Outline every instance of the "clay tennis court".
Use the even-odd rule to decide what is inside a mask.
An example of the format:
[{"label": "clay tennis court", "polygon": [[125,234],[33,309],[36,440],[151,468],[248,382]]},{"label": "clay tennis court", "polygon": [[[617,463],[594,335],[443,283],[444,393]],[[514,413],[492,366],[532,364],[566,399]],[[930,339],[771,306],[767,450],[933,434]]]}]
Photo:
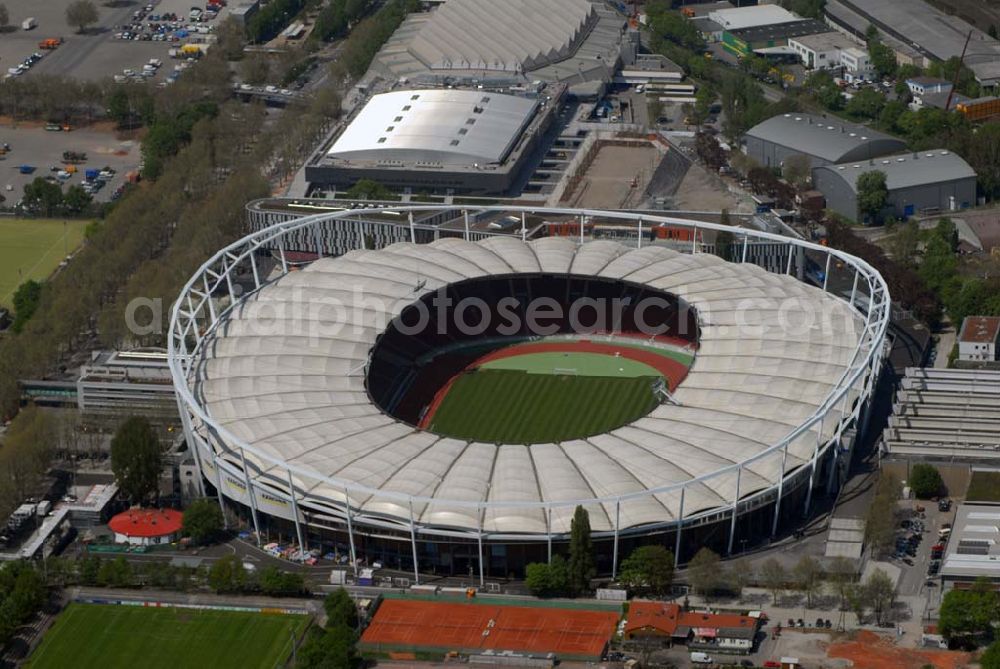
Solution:
[{"label": "clay tennis court", "polygon": [[364,645],[377,650],[399,650],[403,649],[472,652],[508,650],[531,653],[555,653],[561,657],[585,659],[599,659],[615,629],[619,616],[615,611],[605,611],[400,600],[383,600],[361,639]]}]

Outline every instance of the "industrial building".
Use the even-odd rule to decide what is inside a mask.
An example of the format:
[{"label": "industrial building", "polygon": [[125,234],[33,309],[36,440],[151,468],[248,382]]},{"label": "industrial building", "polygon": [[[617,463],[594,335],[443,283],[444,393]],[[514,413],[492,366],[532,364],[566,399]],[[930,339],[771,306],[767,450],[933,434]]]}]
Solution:
[{"label": "industrial building", "polygon": [[958,360],[975,362],[1000,360],[1000,317],[974,316],[967,316],[963,321],[958,337]]},{"label": "industrial building", "polygon": [[884,458],[937,462],[996,463],[1000,440],[1000,372],[977,370],[922,368],[909,368],[900,383],[892,414],[883,434],[881,449]]},{"label": "industrial building", "polygon": [[728,613],[717,613],[687,610],[672,602],[633,600],[629,606],[628,617],[623,629],[623,638],[627,641],[652,640],[664,646],[687,645],[688,649],[733,654],[748,654],[754,649],[761,622],[761,618]]},{"label": "industrial building", "polygon": [[813,19],[802,19],[794,21],[729,30],[724,31],[722,38],[723,48],[739,58],[749,57],[755,53],[761,55],[788,55],[792,52],[782,47],[787,47],[790,39],[824,32],[829,29],[824,22]]},{"label": "industrial building", "polygon": [[928,214],[968,208],[976,204],[976,173],[966,161],[951,151],[941,149],[886,156],[867,160],[861,159],[813,168],[813,186],[824,194],[828,208],[851,220],[861,221],[863,216],[858,207],[858,179],[865,172],[879,171],[885,174],[888,197],[883,215],[905,218],[919,213]]},{"label": "industrial building", "polygon": [[1000,81],[1000,42],[957,16],[948,15],[923,0],[904,2],[897,0],[829,0],[825,8],[827,19],[831,26],[862,41],[869,25],[875,25],[886,43],[896,51],[898,61],[924,67],[935,61],[944,61],[962,55],[967,35],[972,32],[964,62],[983,86],[996,86]]},{"label": "industrial building", "polygon": [[745,153],[761,165],[769,167],[780,167],[786,158],[800,154],[809,157],[813,168],[821,166],[873,158],[906,150],[906,145],[904,141],[873,129],[824,115],[790,113],[772,117],[749,129],[745,135]]},{"label": "industrial building", "polygon": [[391,188],[488,194],[503,194],[509,190],[556,114],[565,87],[556,85],[531,95],[515,95],[479,89],[419,89],[401,90],[375,95],[349,121],[318,160],[306,167],[306,179],[313,184],[348,187],[362,179],[372,179]]},{"label": "industrial building", "polygon": [[958,507],[939,574],[943,592],[953,589],[970,589],[978,579],[985,579],[995,588],[1000,588],[1000,543],[996,540],[1000,532],[1000,504],[963,503]]},{"label": "industrial building", "polygon": [[802,18],[776,4],[762,4],[744,7],[718,9],[708,13],[708,17],[727,31],[738,30],[757,27],[775,25],[800,21]]},{"label": "industrial building", "polygon": [[873,75],[870,57],[866,50],[861,48],[840,33],[829,31],[789,38],[788,45],[799,57],[806,69],[821,70],[841,70],[845,79],[851,82],[869,80]]},{"label": "industrial building", "polygon": [[566,83],[574,94],[598,96],[620,67],[627,20],[609,6],[584,0],[553,0],[543,3],[532,0],[508,0],[501,4],[490,0],[450,0],[431,11],[410,14],[377,55],[371,70],[390,81],[406,80],[415,85],[529,85],[534,81]]},{"label": "industrial building", "polygon": [[76,384],[76,399],[78,409],[83,412],[108,412],[126,414],[141,412],[152,414],[176,416],[176,400],[167,363],[165,350],[139,349],[131,351],[94,351],[90,364],[82,366]]}]

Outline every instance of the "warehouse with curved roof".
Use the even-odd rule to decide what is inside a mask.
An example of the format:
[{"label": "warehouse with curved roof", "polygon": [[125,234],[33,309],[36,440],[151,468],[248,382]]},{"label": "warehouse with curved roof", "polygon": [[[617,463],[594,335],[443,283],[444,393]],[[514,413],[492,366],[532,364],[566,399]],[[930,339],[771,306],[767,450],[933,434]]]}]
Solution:
[{"label": "warehouse with curved roof", "polygon": [[786,113],[767,119],[747,131],[745,135],[745,153],[760,164],[769,167],[780,167],[789,156],[804,155],[808,157],[813,168],[826,165],[858,160],[865,160],[907,150],[904,141],[868,127],[821,115],[798,113]]}]

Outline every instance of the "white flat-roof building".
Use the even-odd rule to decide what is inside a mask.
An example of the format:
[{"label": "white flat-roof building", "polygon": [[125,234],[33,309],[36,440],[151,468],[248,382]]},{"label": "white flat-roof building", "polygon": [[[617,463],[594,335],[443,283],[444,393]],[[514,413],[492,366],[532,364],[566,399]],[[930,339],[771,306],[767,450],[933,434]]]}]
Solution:
[{"label": "white flat-roof building", "polygon": [[800,21],[802,18],[777,5],[757,5],[745,7],[715,10],[709,13],[708,18],[720,25],[723,29],[728,31]]},{"label": "white flat-roof building", "polygon": [[869,56],[866,51],[858,48],[847,38],[839,33],[833,31],[822,33],[789,38],[788,46],[798,54],[805,67],[809,69],[836,69],[843,68],[845,77],[850,80],[871,78],[872,68]]},{"label": "white flat-roof building", "polygon": [[995,587],[1000,586],[1000,505],[967,503],[959,505],[940,572],[942,591],[953,589],[968,589],[978,578],[987,578]]},{"label": "white flat-roof building", "polygon": [[1000,317],[969,316],[964,319],[958,338],[959,352],[959,359],[965,361],[996,361],[1000,352]]}]

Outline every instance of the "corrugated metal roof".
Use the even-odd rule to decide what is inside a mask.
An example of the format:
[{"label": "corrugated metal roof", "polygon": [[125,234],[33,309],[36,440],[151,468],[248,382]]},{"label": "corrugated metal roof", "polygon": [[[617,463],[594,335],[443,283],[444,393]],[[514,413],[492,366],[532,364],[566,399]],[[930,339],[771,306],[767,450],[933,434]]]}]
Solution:
[{"label": "corrugated metal roof", "polygon": [[501,163],[519,138],[524,127],[530,122],[540,102],[536,99],[478,90],[452,89],[420,89],[388,92],[374,96],[342,133],[328,152],[328,157],[340,160],[364,160],[414,162],[471,165],[475,163]]},{"label": "corrugated metal roof", "polygon": [[726,30],[735,30],[747,28],[785,23],[800,20],[800,17],[777,5],[756,5],[745,7],[716,10],[707,15]]},{"label": "corrugated metal roof", "polygon": [[858,177],[866,172],[880,171],[886,174],[886,184],[889,190],[893,190],[970,178],[975,179],[977,174],[966,161],[952,151],[938,150],[916,152],[882,157],[870,160],[826,166],[819,168],[833,173],[843,178],[852,189],[856,191]]},{"label": "corrugated metal roof", "polygon": [[833,163],[841,162],[845,156],[853,152],[863,151],[866,146],[870,148],[874,157],[906,149],[904,141],[868,127],[814,114],[792,113],[775,116],[760,123],[747,131],[746,135],[776,144],[807,155],[817,156]]}]

